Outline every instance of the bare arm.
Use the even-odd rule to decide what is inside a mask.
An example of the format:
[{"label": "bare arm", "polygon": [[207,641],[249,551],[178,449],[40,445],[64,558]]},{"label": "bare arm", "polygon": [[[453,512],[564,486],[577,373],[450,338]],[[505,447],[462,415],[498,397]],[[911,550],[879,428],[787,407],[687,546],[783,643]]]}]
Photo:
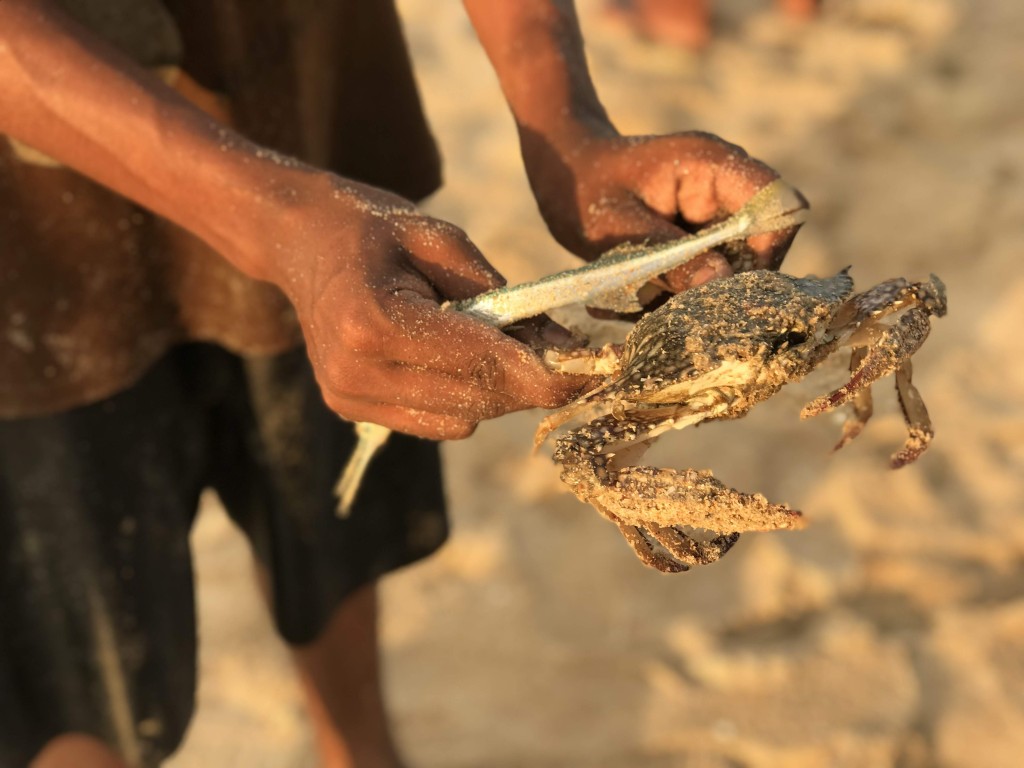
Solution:
[{"label": "bare arm", "polygon": [[[3,0],[0,4],[0,132],[19,139],[195,233],[249,274],[269,278],[274,267],[247,245],[274,197],[274,178],[266,182],[269,160],[259,158],[258,148],[205,115],[156,78],[87,35],[47,3],[30,0]],[[237,215],[225,216],[220,206],[228,205]]]},{"label": "bare arm", "polygon": [[379,423],[403,431],[436,438],[466,436],[481,419],[533,405],[560,405],[577,386],[547,371],[527,348],[495,330],[460,315],[439,310],[438,300],[469,296],[500,284],[501,279],[458,228],[419,214],[411,203],[381,190],[352,182],[261,149],[195,108],[155,78],[105,47],[44,0],[0,0],[0,132],[22,141],[179,224],[202,239],[249,275],[276,283],[295,305],[327,404],[347,418]]},{"label": "bare arm", "polygon": [[488,0],[465,0],[464,4],[480,40],[498,75],[501,86],[520,130],[545,136],[565,149],[573,142],[597,136],[613,136],[617,134],[600,102],[590,77],[574,3],[567,0],[522,0],[512,3],[495,3]]},{"label": "bare arm", "polygon": [[[524,163],[542,214],[555,237],[570,250],[589,258],[618,243],[629,240],[669,239],[683,235],[682,226],[699,226],[738,210],[757,190],[778,176],[772,169],[749,157],[742,149],[707,133],[689,132],[659,137],[624,137],[619,134],[600,103],[588,71],[577,17],[572,0],[518,0],[514,3],[485,0],[464,0],[464,5],[496,71],[519,131]],[[710,255],[673,274],[672,286],[680,289],[732,271],[721,255]],[[749,240],[759,266],[778,266],[794,233],[763,235]]]}]

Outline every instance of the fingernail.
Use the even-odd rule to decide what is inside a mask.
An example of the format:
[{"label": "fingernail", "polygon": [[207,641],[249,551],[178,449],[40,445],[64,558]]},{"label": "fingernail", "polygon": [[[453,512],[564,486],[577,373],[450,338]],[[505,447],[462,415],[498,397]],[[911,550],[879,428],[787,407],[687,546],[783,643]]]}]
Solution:
[{"label": "fingernail", "polygon": [[700,285],[715,279],[731,276],[734,272],[724,258],[717,256],[708,259],[706,263],[695,271],[691,277],[690,283],[692,287]]}]

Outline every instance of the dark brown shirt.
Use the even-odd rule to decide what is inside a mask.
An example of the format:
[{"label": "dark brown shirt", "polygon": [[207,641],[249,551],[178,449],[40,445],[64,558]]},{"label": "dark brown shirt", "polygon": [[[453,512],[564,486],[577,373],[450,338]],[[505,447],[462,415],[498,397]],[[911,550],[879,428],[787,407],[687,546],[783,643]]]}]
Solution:
[{"label": "dark brown shirt", "polygon": [[[51,413],[94,401],[129,386],[172,345],[185,340],[210,340],[242,354],[272,354],[302,342],[290,305],[274,286],[250,279],[188,233],[62,166],[0,136],[0,419]],[[397,15],[389,0],[65,0],[69,14],[143,65],[160,69],[174,86],[199,103],[225,108],[235,129],[262,144],[348,176],[418,199],[437,189],[440,164],[421,109]]]}]

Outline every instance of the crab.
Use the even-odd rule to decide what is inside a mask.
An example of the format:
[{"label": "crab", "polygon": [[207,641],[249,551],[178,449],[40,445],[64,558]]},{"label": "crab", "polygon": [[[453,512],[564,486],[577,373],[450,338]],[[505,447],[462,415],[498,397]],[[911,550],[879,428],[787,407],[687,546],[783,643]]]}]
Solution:
[{"label": "crab", "polygon": [[872,413],[871,384],[892,372],[908,433],[905,443],[890,459],[893,469],[911,463],[927,448],[933,432],[927,409],[912,381],[911,358],[929,335],[931,317],[946,314],[944,284],[934,275],[922,283],[893,278],[857,295],[846,269],[831,278],[796,277],[769,271],[744,272],[685,291],[638,321],[622,346],[574,353],[550,353],[548,363],[563,370],[608,373],[602,384],[542,421],[534,442],[538,447],[552,431],[573,420],[586,422],[557,439],[553,458],[561,467],[561,478],[578,497],[616,525],[643,563],[664,572],[679,572],[718,560],[732,548],[742,532],[800,528],[804,524],[800,511],[725,486],[707,471],[667,469],[635,465],[644,451],[661,433],[706,421],[738,418],[791,382],[800,380],[840,348],[850,348],[850,378],[842,387],[807,404],[800,415],[805,418],[851,404],[837,449],[859,435]]}]

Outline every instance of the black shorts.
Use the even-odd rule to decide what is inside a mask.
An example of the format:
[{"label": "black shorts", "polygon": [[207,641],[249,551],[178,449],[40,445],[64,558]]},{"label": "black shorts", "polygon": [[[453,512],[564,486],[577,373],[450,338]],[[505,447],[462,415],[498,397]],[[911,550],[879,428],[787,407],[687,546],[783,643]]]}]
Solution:
[{"label": "black shorts", "polygon": [[53,416],[0,422],[0,767],[22,766],[56,733],[88,732],[153,764],[177,748],[193,711],[196,670],[196,633],[189,536],[201,490],[212,486],[271,576],[275,623],[286,642],[303,643],[314,638],[338,603],[359,586],[436,550],[447,536],[437,445],[395,434],[372,465],[349,519],[335,518],[332,487],[354,443],[353,429],[325,408],[302,350],[271,358],[240,358],[213,346],[194,344],[174,349],[133,388],[96,404]]}]

